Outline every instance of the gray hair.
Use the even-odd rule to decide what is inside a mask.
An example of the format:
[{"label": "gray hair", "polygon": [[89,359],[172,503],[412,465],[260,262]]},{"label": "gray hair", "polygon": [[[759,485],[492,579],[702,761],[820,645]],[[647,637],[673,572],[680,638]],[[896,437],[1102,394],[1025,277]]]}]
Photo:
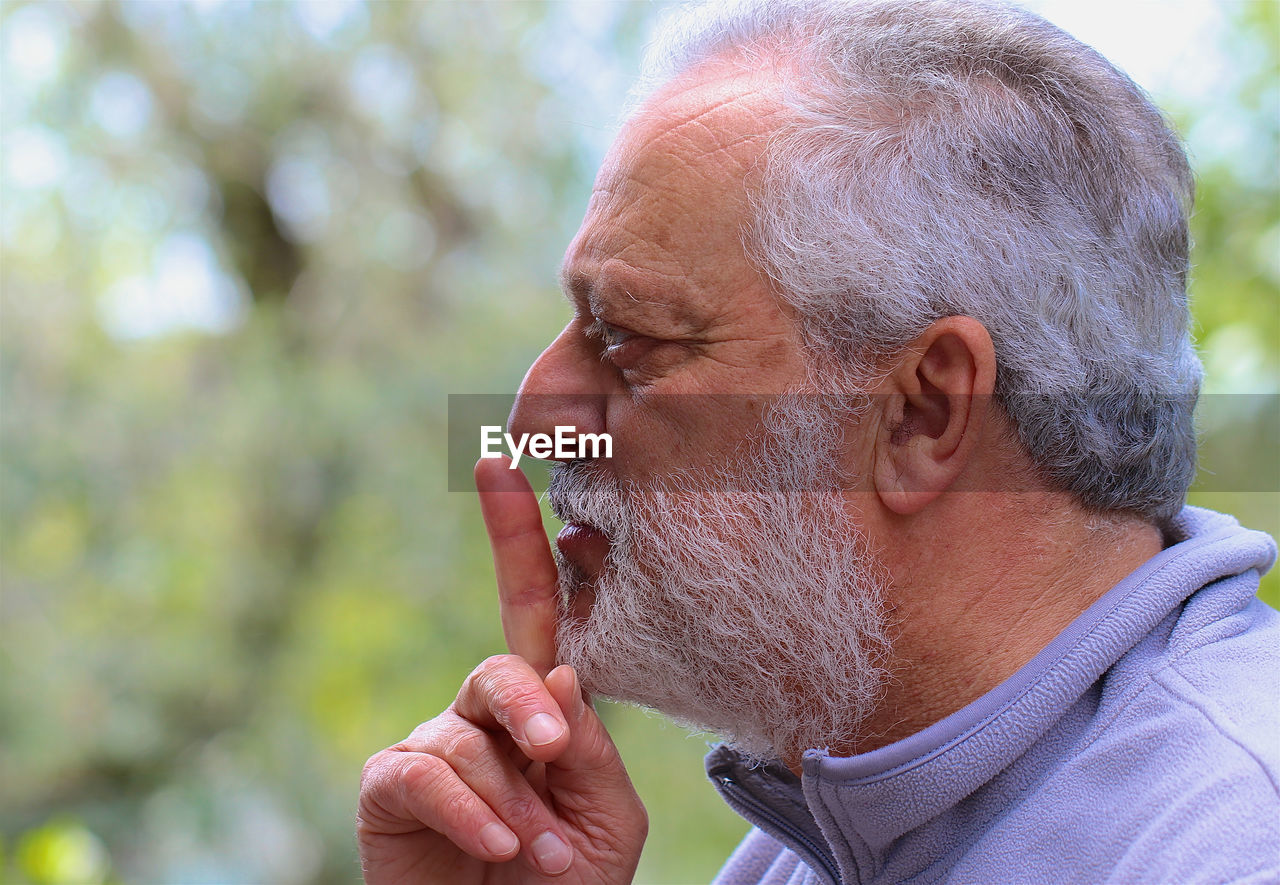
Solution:
[{"label": "gray hair", "polygon": [[762,0],[688,7],[667,22],[650,52],[641,88],[652,90],[713,59],[774,71],[793,117],[771,137],[746,239],[748,252],[798,313],[810,348],[865,369],[902,348],[938,318],[964,314],[984,323],[996,346],[998,399],[1043,478],[1095,511],[1126,511],[1165,521],[1180,509],[1195,472],[1193,411],[1202,371],[1188,335],[1187,278],[1192,177],[1180,141],[1139,87],[1094,51],[1032,13],[1003,5],[945,0],[866,1]]}]

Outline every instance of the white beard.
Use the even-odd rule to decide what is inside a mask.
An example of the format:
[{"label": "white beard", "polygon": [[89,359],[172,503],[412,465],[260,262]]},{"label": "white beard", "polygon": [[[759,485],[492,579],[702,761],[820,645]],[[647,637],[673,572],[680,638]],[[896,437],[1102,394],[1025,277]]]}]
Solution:
[{"label": "white beard", "polygon": [[885,681],[886,621],[882,602],[885,579],[838,489],[831,441],[831,415],[789,403],[773,411],[766,443],[738,463],[762,465],[751,474],[693,483],[688,480],[624,487],[595,463],[555,464],[548,496],[559,518],[599,528],[612,542],[601,573],[592,583],[595,600],[585,619],[569,614],[571,598],[589,579],[557,554],[562,595],[557,641],[561,660],[575,667],[587,691],[659,710],[685,725],[719,734],[741,752],[755,759],[796,759],[805,749],[852,745],[879,698]]}]

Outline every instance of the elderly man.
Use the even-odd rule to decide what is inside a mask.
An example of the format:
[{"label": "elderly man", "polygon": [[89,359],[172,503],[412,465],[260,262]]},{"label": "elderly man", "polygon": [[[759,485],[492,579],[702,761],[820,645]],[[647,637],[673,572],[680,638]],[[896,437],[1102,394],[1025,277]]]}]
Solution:
[{"label": "elderly man", "polygon": [[1274,692],[1280,617],[1253,596],[1276,547],[1227,517],[1181,506],[1194,471],[1193,407],[1201,371],[1188,339],[1185,287],[1191,178],[1178,141],[1139,90],[1101,57],[1032,14],[967,2],[770,2],[690,10],[669,27],[642,101],[608,154],[562,275],[575,315],[528,372],[512,417],[512,434],[566,427],[613,436],[613,458],[572,458],[555,465],[549,498],[565,525],[553,560],[528,483],[502,460],[481,460],[475,473],[492,546],[510,653],[479,665],[450,708],[368,762],[360,795],[359,840],[368,882],[629,882],[646,833],[646,815],[589,697],[594,693],[650,706],[725,736],[706,764],[725,801],[754,826],[719,877],[724,883],[1280,880],[1280,761]]}]

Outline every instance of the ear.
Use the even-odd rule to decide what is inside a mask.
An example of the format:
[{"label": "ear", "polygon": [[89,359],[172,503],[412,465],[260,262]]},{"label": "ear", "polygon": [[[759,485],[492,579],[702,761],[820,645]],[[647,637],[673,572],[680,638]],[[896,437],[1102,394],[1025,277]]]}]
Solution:
[{"label": "ear", "polygon": [[956,481],[970,459],[983,430],[996,376],[994,346],[985,328],[971,317],[955,316],[935,321],[898,356],[883,381],[881,403],[885,411],[875,441],[874,480],[878,495],[888,509],[901,515],[910,515],[923,509]]}]

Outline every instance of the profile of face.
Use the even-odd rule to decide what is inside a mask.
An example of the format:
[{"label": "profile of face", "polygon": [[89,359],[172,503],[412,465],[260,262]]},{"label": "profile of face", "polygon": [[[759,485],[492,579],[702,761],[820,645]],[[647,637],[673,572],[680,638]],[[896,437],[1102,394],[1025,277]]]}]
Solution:
[{"label": "profile of face", "polygon": [[755,758],[796,758],[804,749],[852,743],[880,693],[884,650],[883,577],[841,482],[841,436],[832,430],[832,410],[797,392],[811,389],[811,368],[792,317],[745,255],[740,236],[747,221],[746,179],[757,165],[776,105],[762,85],[737,72],[709,69],[688,84],[657,93],[626,126],[603,163],[583,225],[566,254],[563,274],[575,317],[528,371],[511,421],[513,432],[543,432],[563,424],[614,437],[614,458],[555,464],[549,492],[551,506],[566,525],[557,542],[562,595],[558,650],[591,692],[657,709],[680,721],[717,733]]}]

